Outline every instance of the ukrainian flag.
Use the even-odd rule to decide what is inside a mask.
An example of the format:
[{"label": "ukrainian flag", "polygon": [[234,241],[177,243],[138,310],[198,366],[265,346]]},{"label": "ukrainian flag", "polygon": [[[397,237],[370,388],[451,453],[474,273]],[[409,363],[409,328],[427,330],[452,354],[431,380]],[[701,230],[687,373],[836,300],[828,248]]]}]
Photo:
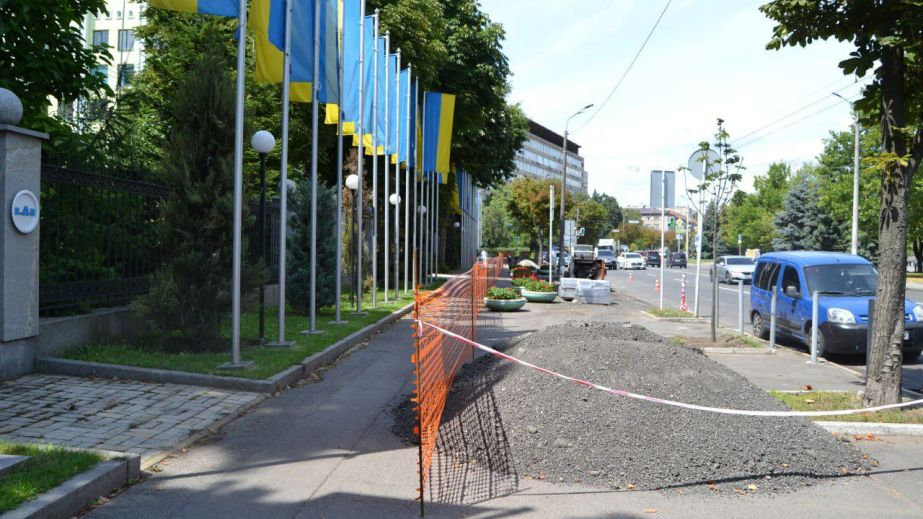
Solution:
[{"label": "ukrainian flag", "polygon": [[150,0],[149,5],[152,7],[170,10],[230,17],[239,17],[239,0]]},{"label": "ukrainian flag", "polygon": [[424,146],[423,169],[427,173],[439,173],[440,182],[444,184],[450,169],[450,159],[455,103],[455,95],[435,92],[427,92],[424,96]]},{"label": "ukrainian flag", "polygon": [[[406,164],[408,168],[414,166],[414,150],[416,141],[409,136],[415,131],[416,109],[416,104],[415,93],[411,84],[411,69],[406,69],[400,72],[399,90],[400,102],[400,113],[398,119],[397,137],[400,143],[400,147],[398,160]],[[414,121],[414,124],[409,124],[409,121]]]}]

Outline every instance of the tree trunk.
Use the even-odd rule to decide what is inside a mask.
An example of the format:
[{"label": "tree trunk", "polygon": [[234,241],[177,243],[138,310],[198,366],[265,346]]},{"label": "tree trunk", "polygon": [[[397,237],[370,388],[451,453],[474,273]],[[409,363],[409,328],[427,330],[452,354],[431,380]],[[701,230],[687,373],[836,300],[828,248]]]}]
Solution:
[{"label": "tree trunk", "polygon": [[[908,197],[913,170],[892,160],[884,169],[881,182],[882,196],[879,223],[879,242],[878,287],[871,341],[865,399],[866,405],[880,405],[897,403],[901,401],[902,349],[905,316],[907,221]],[[905,126],[904,69],[902,48],[885,47],[882,57],[882,151],[900,157],[907,155],[907,141],[900,129]]]},{"label": "tree trunk", "polygon": [[[713,263],[711,268],[713,273],[712,278],[712,293],[713,297],[712,306],[712,312],[710,330],[711,341],[716,343],[716,331],[718,312],[718,278],[716,264],[717,257],[716,252],[712,254]],[[718,211],[715,212],[713,228],[714,232],[712,238],[712,250],[717,252],[718,232]]]}]

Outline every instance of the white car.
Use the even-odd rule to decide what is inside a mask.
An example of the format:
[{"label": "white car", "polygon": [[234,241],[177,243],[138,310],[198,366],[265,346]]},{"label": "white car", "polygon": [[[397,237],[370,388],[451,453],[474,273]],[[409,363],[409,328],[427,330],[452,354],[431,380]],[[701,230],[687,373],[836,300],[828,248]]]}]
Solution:
[{"label": "white car", "polygon": [[646,269],[646,263],[644,258],[638,253],[624,253],[617,258],[617,264],[619,269]]},{"label": "white car", "polygon": [[744,283],[750,283],[756,264],[755,259],[747,256],[722,256],[716,259],[715,270],[709,275],[713,279],[716,270],[718,280],[730,284],[742,279]]}]

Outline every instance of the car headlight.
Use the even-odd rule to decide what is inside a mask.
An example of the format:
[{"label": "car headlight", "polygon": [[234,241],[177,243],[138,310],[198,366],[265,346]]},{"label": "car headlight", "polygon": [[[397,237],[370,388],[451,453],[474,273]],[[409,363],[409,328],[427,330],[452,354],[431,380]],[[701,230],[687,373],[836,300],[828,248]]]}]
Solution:
[{"label": "car headlight", "polygon": [[844,324],[853,324],[856,322],[854,314],[848,310],[840,308],[829,308],[827,311],[827,317],[829,322]]},{"label": "car headlight", "polygon": [[919,321],[917,322],[923,321],[923,305],[918,305],[914,307],[913,312],[914,317],[915,321]]}]

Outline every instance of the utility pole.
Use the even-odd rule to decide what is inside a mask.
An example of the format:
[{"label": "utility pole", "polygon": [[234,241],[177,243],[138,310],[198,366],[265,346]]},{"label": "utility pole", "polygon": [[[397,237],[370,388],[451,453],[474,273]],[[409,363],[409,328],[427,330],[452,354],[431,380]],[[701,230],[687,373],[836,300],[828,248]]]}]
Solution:
[{"label": "utility pole", "polygon": [[558,268],[560,277],[563,277],[564,259],[564,239],[565,217],[566,182],[567,168],[567,145],[569,132],[568,129],[570,121],[574,118],[580,115],[593,106],[593,104],[588,104],[568,118],[565,125],[565,129],[562,146],[562,186],[560,206],[560,222],[559,237]]},{"label": "utility pole", "polygon": [[[859,194],[860,156],[860,125],[858,112],[853,105],[854,119],[854,155],[853,188],[852,213],[851,240],[851,254],[856,255],[858,252],[858,216]],[[834,91],[833,95],[852,105],[847,99]]]}]

